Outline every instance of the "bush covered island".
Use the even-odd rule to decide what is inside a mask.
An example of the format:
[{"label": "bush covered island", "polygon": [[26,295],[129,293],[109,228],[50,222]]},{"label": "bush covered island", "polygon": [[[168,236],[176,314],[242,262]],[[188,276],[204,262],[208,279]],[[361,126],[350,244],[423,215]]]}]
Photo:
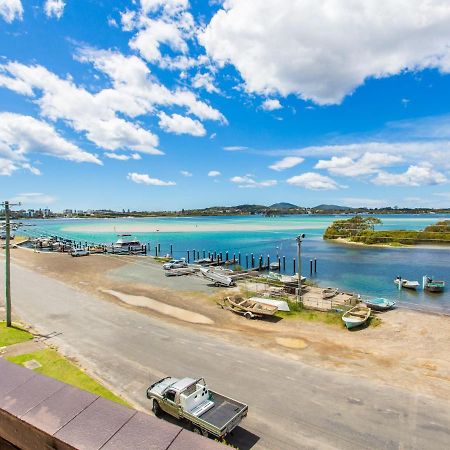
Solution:
[{"label": "bush covered island", "polygon": [[373,217],[355,216],[349,219],[335,221],[325,231],[323,238],[329,240],[342,240],[348,242],[370,245],[379,244],[392,245],[443,244],[450,244],[450,220],[446,220],[440,221],[433,225],[428,226],[421,231],[401,230],[393,230],[383,231],[375,230],[375,225],[383,223],[380,219]]}]

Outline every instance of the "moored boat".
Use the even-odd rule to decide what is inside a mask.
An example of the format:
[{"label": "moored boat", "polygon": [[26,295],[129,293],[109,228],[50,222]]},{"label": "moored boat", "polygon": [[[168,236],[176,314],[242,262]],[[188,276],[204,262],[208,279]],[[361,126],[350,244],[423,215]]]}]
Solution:
[{"label": "moored boat", "polygon": [[445,281],[439,280],[435,280],[431,277],[425,276],[424,279],[424,289],[430,292],[439,293],[439,292],[443,292],[445,288]]},{"label": "moored boat", "polygon": [[350,329],[358,327],[366,323],[370,316],[371,310],[369,307],[360,304],[350,309],[343,314],[342,319],[346,325],[347,329]]},{"label": "moored boat", "polygon": [[418,281],[411,281],[406,279],[400,278],[402,277],[397,277],[394,281],[398,288],[400,284],[401,286],[401,288],[416,290],[420,285]]},{"label": "moored boat", "polygon": [[134,238],[129,234],[121,234],[117,236],[120,238],[112,245],[112,251],[117,252],[142,251],[142,245],[139,240]]},{"label": "moored boat", "polygon": [[394,308],[396,304],[396,302],[385,298],[374,298],[363,302],[370,308],[377,311],[385,311]]}]

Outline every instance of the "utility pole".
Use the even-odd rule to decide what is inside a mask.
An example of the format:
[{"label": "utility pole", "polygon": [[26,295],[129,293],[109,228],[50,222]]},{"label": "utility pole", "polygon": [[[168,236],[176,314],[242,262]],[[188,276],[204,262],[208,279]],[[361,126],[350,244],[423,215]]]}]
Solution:
[{"label": "utility pole", "polygon": [[296,239],[298,246],[298,302],[302,302],[302,296],[301,277],[302,266],[301,261],[301,246],[302,242],[305,237],[305,234],[300,234]]},{"label": "utility pole", "polygon": [[11,314],[11,300],[10,277],[10,237],[11,233],[10,216],[10,206],[16,206],[8,202],[10,201],[5,201],[2,205],[5,211],[5,263],[5,296],[6,318],[6,327],[12,327]]}]

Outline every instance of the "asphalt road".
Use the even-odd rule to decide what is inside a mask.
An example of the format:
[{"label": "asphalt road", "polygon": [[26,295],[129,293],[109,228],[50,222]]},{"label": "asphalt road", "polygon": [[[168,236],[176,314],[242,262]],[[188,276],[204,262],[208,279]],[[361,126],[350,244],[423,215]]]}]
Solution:
[{"label": "asphalt road", "polygon": [[[146,386],[165,375],[205,377],[211,388],[249,404],[249,415],[235,432],[230,441],[241,449],[258,448],[282,450],[311,448],[374,449],[448,449],[450,445],[450,403],[447,398],[440,400],[381,385],[366,379],[319,369],[263,351],[236,345],[209,334],[173,324],[85,294],[60,282],[13,264],[13,299],[14,313],[27,323],[31,324],[42,334],[54,333],[48,341],[57,345],[67,354],[77,357],[80,363],[111,386],[148,411],[151,407],[145,396]],[[4,282],[2,269],[0,283]]]}]

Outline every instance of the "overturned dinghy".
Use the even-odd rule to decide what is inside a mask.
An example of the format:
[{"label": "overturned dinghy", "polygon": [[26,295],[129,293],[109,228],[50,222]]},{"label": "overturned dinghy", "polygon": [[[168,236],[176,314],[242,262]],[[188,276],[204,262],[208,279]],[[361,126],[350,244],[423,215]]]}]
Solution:
[{"label": "overturned dinghy", "polygon": [[395,307],[396,303],[395,301],[389,300],[385,298],[375,298],[368,300],[364,301],[365,304],[372,309],[376,311],[386,311]]}]

